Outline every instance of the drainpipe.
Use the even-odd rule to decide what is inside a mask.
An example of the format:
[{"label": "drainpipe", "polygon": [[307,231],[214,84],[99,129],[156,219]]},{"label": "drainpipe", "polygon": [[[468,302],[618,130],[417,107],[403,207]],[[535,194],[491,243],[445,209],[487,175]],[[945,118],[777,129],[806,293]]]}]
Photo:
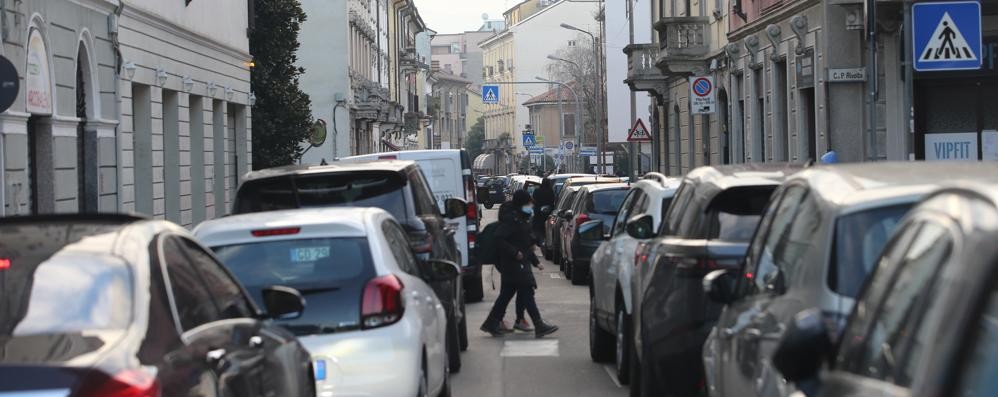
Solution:
[{"label": "drainpipe", "polygon": [[123,162],[121,157],[122,149],[121,135],[122,105],[122,99],[120,87],[121,83],[121,69],[124,65],[119,36],[119,27],[121,15],[125,6],[124,2],[119,2],[119,4],[115,9],[113,15],[109,15],[109,33],[112,43],[112,49],[116,59],[116,64],[114,70],[114,111],[118,123],[115,127],[115,149],[116,177],[117,183],[115,187],[117,200],[117,210],[123,210],[122,206],[123,200],[123,188],[121,175],[123,174]]},{"label": "drainpipe", "polygon": [[[877,9],[876,0],[865,0],[867,18],[866,31],[868,52],[867,59],[867,71],[868,77],[867,81],[868,107],[869,126],[868,127],[869,151],[867,154],[867,160],[872,161],[878,161],[879,157],[877,137],[877,114],[878,74],[877,59],[878,55],[877,46]],[[905,49],[906,57],[910,54],[910,47]]]},{"label": "drainpipe", "polygon": [[902,142],[905,148],[907,160],[914,160],[914,147],[913,92],[914,80],[912,46],[912,30],[913,26],[912,17],[912,0],[905,0],[903,6],[903,30],[902,28],[904,46],[903,51],[905,55],[904,64],[904,75],[903,113]]}]

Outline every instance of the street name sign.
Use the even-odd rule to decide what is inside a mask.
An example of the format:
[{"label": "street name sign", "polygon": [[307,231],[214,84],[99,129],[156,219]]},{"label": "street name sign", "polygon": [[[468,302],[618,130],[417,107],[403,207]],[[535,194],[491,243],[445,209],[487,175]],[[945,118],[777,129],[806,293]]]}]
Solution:
[{"label": "street name sign", "polygon": [[627,142],[651,142],[652,138],[648,130],[645,126],[642,120],[639,118],[631,129],[627,138]]},{"label": "street name sign", "polygon": [[484,104],[499,104],[500,100],[500,94],[498,85],[482,85],[482,100]]},{"label": "street name sign", "polygon": [[922,71],[978,70],[982,64],[982,28],[980,3],[976,1],[914,3],[912,7],[913,19],[912,39],[914,48],[912,54],[914,58],[914,70]]},{"label": "street name sign", "polygon": [[595,146],[582,146],[579,154],[582,156],[595,156],[597,151]]},{"label": "street name sign", "polygon": [[713,77],[709,76],[694,76],[689,78],[689,83],[691,92],[690,97],[692,114],[710,114],[715,112],[716,104],[716,93],[714,87]]},{"label": "street name sign", "polygon": [[866,68],[848,68],[846,69],[828,69],[828,81],[831,83],[860,82],[866,82]]}]

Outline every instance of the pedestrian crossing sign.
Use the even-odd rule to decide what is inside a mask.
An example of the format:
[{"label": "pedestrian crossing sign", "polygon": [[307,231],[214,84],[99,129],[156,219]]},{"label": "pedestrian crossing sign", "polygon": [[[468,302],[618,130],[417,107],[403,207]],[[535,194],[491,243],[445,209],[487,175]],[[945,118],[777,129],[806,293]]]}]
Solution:
[{"label": "pedestrian crossing sign", "polygon": [[914,70],[922,71],[978,70],[982,64],[982,28],[980,3],[976,1],[957,1],[955,2],[941,2],[917,3],[913,5],[913,38],[914,48],[912,53],[914,60]]},{"label": "pedestrian crossing sign", "polygon": [[500,100],[499,87],[496,85],[482,85],[482,100],[484,104],[498,104]]}]

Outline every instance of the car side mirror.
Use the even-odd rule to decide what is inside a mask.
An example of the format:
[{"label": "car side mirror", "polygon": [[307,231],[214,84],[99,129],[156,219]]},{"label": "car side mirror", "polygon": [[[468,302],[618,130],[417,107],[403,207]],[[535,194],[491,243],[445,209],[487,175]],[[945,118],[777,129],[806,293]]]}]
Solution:
[{"label": "car side mirror", "polygon": [[542,206],[540,209],[541,214],[546,216],[551,214],[550,213],[552,212],[553,208],[553,207],[549,205],[544,205],[546,206]]},{"label": "car side mirror", "polygon": [[635,216],[626,222],[625,228],[628,235],[636,239],[644,240],[654,237],[653,220],[652,215]]},{"label": "car side mirror", "polygon": [[292,288],[281,286],[272,286],[262,290],[262,296],[264,305],[267,312],[267,317],[271,319],[284,320],[295,319],[301,316],[305,309],[306,301],[299,291]]},{"label": "car side mirror", "polygon": [[722,304],[728,304],[732,302],[737,298],[736,289],[737,280],[730,270],[715,270],[706,275],[703,280],[703,289],[706,295],[714,302]]},{"label": "car side mirror", "polygon": [[824,316],[820,309],[814,308],[798,313],[785,331],[772,357],[772,361],[776,369],[789,381],[798,382],[816,378],[824,362],[832,352],[833,344]]},{"label": "car side mirror", "polygon": [[444,217],[448,219],[458,218],[466,216],[467,210],[467,203],[463,199],[457,198],[447,198],[444,203]]},{"label": "car side mirror", "polygon": [[570,210],[564,210],[561,215],[562,218],[566,219],[570,219],[574,217],[574,211]]},{"label": "car side mirror", "polygon": [[451,261],[440,259],[431,259],[423,262],[423,271],[429,281],[451,281],[460,276],[461,272],[459,265]]},{"label": "car side mirror", "polygon": [[580,238],[583,240],[595,241],[604,239],[603,226],[603,220],[591,220],[580,225],[578,231]]}]

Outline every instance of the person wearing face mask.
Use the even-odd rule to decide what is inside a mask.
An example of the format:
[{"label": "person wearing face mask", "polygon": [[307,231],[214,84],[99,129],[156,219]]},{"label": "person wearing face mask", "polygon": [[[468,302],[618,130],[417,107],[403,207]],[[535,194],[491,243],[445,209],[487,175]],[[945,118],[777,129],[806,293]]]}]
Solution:
[{"label": "person wearing face mask", "polygon": [[532,267],[543,269],[539,260],[534,253],[535,240],[532,233],[531,218],[534,212],[533,203],[529,193],[523,190],[517,190],[513,195],[511,200],[500,207],[499,224],[494,236],[498,254],[497,268],[500,272],[502,281],[499,295],[485,321],[479,329],[494,336],[499,336],[503,333],[500,325],[508,305],[515,294],[518,306],[522,306],[529,315],[534,324],[535,336],[539,338],[557,331],[559,327],[545,323],[542,319],[534,297],[536,285]]}]

